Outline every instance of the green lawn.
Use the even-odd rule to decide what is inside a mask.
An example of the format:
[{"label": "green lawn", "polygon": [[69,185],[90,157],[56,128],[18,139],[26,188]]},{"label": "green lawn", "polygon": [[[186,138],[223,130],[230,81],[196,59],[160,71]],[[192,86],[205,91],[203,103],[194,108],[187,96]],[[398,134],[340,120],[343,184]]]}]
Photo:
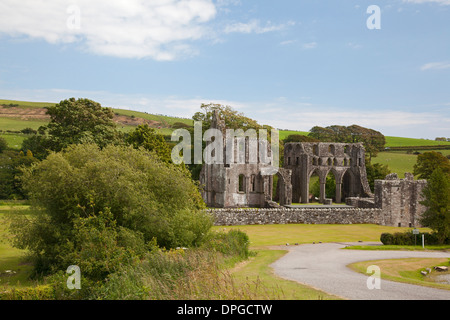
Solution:
[{"label": "green lawn", "polygon": [[[367,268],[371,265],[377,265],[381,271],[381,279],[407,283],[441,289],[450,290],[450,285],[435,282],[435,277],[438,273],[433,270],[434,266],[442,265],[449,266],[449,259],[445,258],[408,258],[406,259],[400,259],[378,260],[358,262],[347,266],[355,271],[367,275]],[[425,276],[419,273],[427,268],[431,268],[432,272]]]},{"label": "green lawn", "polygon": [[[293,245],[296,243],[301,244],[317,242],[343,242],[374,241],[379,242],[381,234],[385,232],[401,232],[412,229],[368,224],[336,225],[302,224],[281,224],[277,225],[259,225],[237,226],[227,226],[229,227],[217,226],[213,228],[216,230],[225,230],[238,229],[247,233],[250,239],[250,244],[252,248],[261,248],[269,246],[282,245],[288,244]],[[428,229],[422,229],[428,231]]]},{"label": "green lawn", "polygon": [[[15,206],[5,205],[0,205],[0,291],[2,287],[9,286],[20,287],[32,285],[34,283],[28,278],[33,267],[26,262],[25,251],[12,247],[10,242],[11,236],[8,232],[7,213],[13,210],[17,210],[19,213],[25,213],[29,206],[23,205]],[[7,270],[13,271],[7,274]]]}]

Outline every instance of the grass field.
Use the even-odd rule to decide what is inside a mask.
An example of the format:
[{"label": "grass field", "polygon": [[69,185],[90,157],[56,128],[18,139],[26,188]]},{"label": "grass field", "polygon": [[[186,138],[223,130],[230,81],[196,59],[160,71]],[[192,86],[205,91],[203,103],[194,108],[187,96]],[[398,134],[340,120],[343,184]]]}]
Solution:
[{"label": "grass field", "polygon": [[[380,241],[381,234],[385,232],[400,232],[412,229],[409,228],[403,228],[383,226],[367,224],[361,225],[357,224],[351,225],[330,225],[308,224],[283,224],[278,225],[255,225],[241,226],[219,227],[213,227],[217,230],[224,230],[238,229],[247,233],[250,239],[250,244],[253,249],[264,248],[268,246],[284,245],[288,243],[291,245],[317,242],[335,242]],[[426,231],[430,230],[426,228],[421,230]]]},{"label": "grass field", "polygon": [[37,130],[39,127],[48,123],[47,121],[33,120],[26,120],[15,118],[4,118],[0,117],[0,129],[4,131],[8,130],[19,131],[26,128],[31,128]]},{"label": "grass field", "polygon": [[416,146],[432,146],[443,145],[450,146],[450,142],[434,141],[435,140],[419,139],[410,138],[398,137],[386,136],[386,147],[398,147],[405,146],[403,147]]},{"label": "grass field", "polygon": [[53,106],[57,103],[47,102],[32,102],[24,101],[10,100],[0,99],[0,105],[7,105],[5,106],[13,105],[22,108],[44,108],[49,106]]},{"label": "grass field", "polygon": [[[32,266],[26,263],[25,251],[12,247],[10,241],[11,237],[8,231],[7,214],[13,210],[17,211],[20,214],[25,212],[29,207],[25,205],[13,206],[6,204],[0,204],[0,289],[3,287],[22,287],[32,285],[33,283],[29,278]],[[9,269],[12,273],[6,273]]]},{"label": "grass field", "polygon": [[378,260],[358,262],[349,265],[348,267],[360,273],[366,274],[368,266],[375,265],[379,267],[381,271],[381,279],[390,280],[400,282],[408,283],[442,289],[450,290],[450,284],[437,283],[435,280],[437,273],[432,271],[431,273],[425,276],[420,273],[427,268],[433,269],[434,266],[442,265],[449,266],[449,259],[421,258],[409,258],[407,259],[400,259]]},{"label": "grass field", "polygon": [[279,132],[279,139],[282,140],[286,139],[289,135],[303,135],[307,136],[309,133],[310,132],[299,131],[281,130]]},{"label": "grass field", "polygon": [[411,173],[413,172],[413,168],[416,163],[417,159],[417,155],[397,152],[380,152],[376,157],[372,158],[372,163],[379,163],[384,165],[388,165],[390,172],[397,173],[400,178],[404,178],[404,173],[408,172]]}]

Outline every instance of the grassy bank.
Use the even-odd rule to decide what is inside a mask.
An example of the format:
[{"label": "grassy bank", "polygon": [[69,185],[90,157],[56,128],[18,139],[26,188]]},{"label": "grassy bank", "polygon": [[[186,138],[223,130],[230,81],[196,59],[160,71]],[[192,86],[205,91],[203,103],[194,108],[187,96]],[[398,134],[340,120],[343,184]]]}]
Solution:
[{"label": "grassy bank", "polygon": [[409,258],[407,259],[400,259],[378,260],[359,262],[348,265],[348,267],[355,271],[367,275],[367,268],[372,265],[375,265],[379,267],[381,271],[381,279],[394,281],[418,285],[442,289],[450,290],[450,284],[436,283],[436,275],[443,274],[433,271],[426,275],[420,273],[428,268],[433,269],[434,266],[443,265],[449,266],[449,259],[443,258],[444,259],[432,258]]},{"label": "grassy bank", "polygon": [[288,252],[284,250],[273,250],[263,249],[261,250],[256,250],[256,256],[251,258],[244,264],[236,268],[232,273],[236,283],[240,287],[250,286],[251,291],[257,292],[259,298],[272,300],[276,299],[289,300],[339,300],[340,298],[295,282],[279,278],[273,272],[270,265]]}]

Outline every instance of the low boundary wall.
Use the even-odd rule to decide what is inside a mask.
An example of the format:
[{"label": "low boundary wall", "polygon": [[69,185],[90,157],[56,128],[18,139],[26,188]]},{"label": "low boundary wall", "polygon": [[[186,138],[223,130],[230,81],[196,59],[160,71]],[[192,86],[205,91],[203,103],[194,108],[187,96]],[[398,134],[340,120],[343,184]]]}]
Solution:
[{"label": "low boundary wall", "polygon": [[215,226],[251,225],[280,224],[373,224],[384,225],[384,215],[382,209],[362,208],[275,208],[266,209],[250,208],[227,208],[223,209],[208,209],[208,212],[214,216]]}]

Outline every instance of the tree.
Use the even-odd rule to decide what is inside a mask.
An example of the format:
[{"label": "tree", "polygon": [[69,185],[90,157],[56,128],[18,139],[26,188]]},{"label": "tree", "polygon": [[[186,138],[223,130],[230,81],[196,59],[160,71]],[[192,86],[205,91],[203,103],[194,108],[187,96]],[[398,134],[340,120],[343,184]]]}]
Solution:
[{"label": "tree", "polygon": [[428,152],[424,152],[423,154],[418,155],[416,163],[413,170],[413,174],[418,176],[421,179],[429,179],[434,170],[438,168],[442,169],[443,173],[447,175],[450,174],[450,160],[446,157],[440,153],[433,151]]},{"label": "tree", "polygon": [[369,160],[367,161],[366,162],[366,170],[368,182],[370,187],[373,192],[374,190],[374,183],[376,179],[382,180],[389,174],[391,173],[387,165],[383,165],[378,163],[372,164],[370,160]]},{"label": "tree", "polygon": [[310,133],[307,135],[310,137],[323,142],[333,142],[335,139],[335,133],[331,129],[318,126],[314,126],[314,127],[310,129]]},{"label": "tree", "polygon": [[103,147],[111,143],[119,143],[122,138],[121,133],[117,130],[116,125],[113,119],[114,114],[112,109],[103,107],[97,102],[87,99],[80,99],[70,98],[47,108],[46,114],[50,116],[50,122],[45,126],[41,126],[38,131],[39,135],[25,140],[23,146],[28,147],[34,154],[46,156],[51,151],[60,151],[68,146],[72,144],[87,143],[94,143],[101,147]]},{"label": "tree", "polygon": [[8,148],[8,144],[6,140],[2,137],[0,137],[0,153],[1,153],[7,149]]},{"label": "tree", "polygon": [[225,106],[218,104],[214,104],[202,104],[200,108],[204,110],[204,112],[196,112],[193,117],[192,117],[194,121],[202,121],[203,123],[204,131],[210,128],[213,115],[216,109],[219,113],[220,118],[224,120],[225,124],[228,129],[241,129],[245,130],[252,129],[258,130],[264,128],[255,120],[247,117],[242,113],[240,113],[229,106]]},{"label": "tree", "polygon": [[384,135],[377,131],[356,125],[346,126],[333,125],[325,128],[316,126],[311,129],[308,136],[323,142],[353,143],[362,142],[370,159],[378,154],[378,152],[383,150],[386,142]]},{"label": "tree", "polygon": [[21,167],[26,166],[30,166],[38,161],[31,153],[27,153],[25,156],[23,152],[19,152],[12,150],[7,150],[0,154],[0,199],[26,199],[26,195],[22,188],[22,184],[19,178],[22,173],[21,171]]},{"label": "tree", "polygon": [[[116,236],[104,238],[107,244],[117,242],[122,235],[126,235],[127,243],[136,238],[137,243],[149,245],[156,239],[158,246],[169,248],[195,246],[200,244],[212,224],[211,217],[204,212],[205,207],[198,188],[183,168],[163,162],[152,152],[127,146],[119,146],[109,145],[101,149],[95,144],[81,144],[70,146],[62,152],[52,153],[44,160],[24,170],[22,181],[24,189],[28,192],[34,213],[30,218],[16,216],[11,225],[15,247],[29,250],[35,262],[35,267],[39,273],[67,269],[68,258],[90,244],[82,241],[79,232],[92,233],[89,229],[97,224],[100,236],[107,236],[104,225],[115,224],[114,230],[120,233]],[[79,220],[102,215],[107,215],[101,225],[91,220]],[[80,228],[84,225],[89,228]]]},{"label": "tree", "polygon": [[424,188],[423,193],[425,199],[420,203],[426,207],[426,211],[422,214],[421,221],[422,225],[431,229],[436,232],[439,243],[443,244],[446,239],[450,238],[450,175],[444,172],[443,168],[438,167],[433,171],[428,180],[428,185]]},{"label": "tree", "polygon": [[147,124],[143,125],[140,125],[133,131],[129,133],[125,140],[127,143],[135,148],[143,147],[145,149],[149,151],[154,151],[158,156],[162,160],[166,162],[171,162],[171,150],[169,146],[166,142],[163,136],[159,134],[152,128],[151,128]]},{"label": "tree", "polygon": [[316,139],[309,136],[302,135],[298,134],[293,134],[295,135],[290,135],[282,141],[284,141],[284,143],[299,142],[318,142],[320,141]]}]

